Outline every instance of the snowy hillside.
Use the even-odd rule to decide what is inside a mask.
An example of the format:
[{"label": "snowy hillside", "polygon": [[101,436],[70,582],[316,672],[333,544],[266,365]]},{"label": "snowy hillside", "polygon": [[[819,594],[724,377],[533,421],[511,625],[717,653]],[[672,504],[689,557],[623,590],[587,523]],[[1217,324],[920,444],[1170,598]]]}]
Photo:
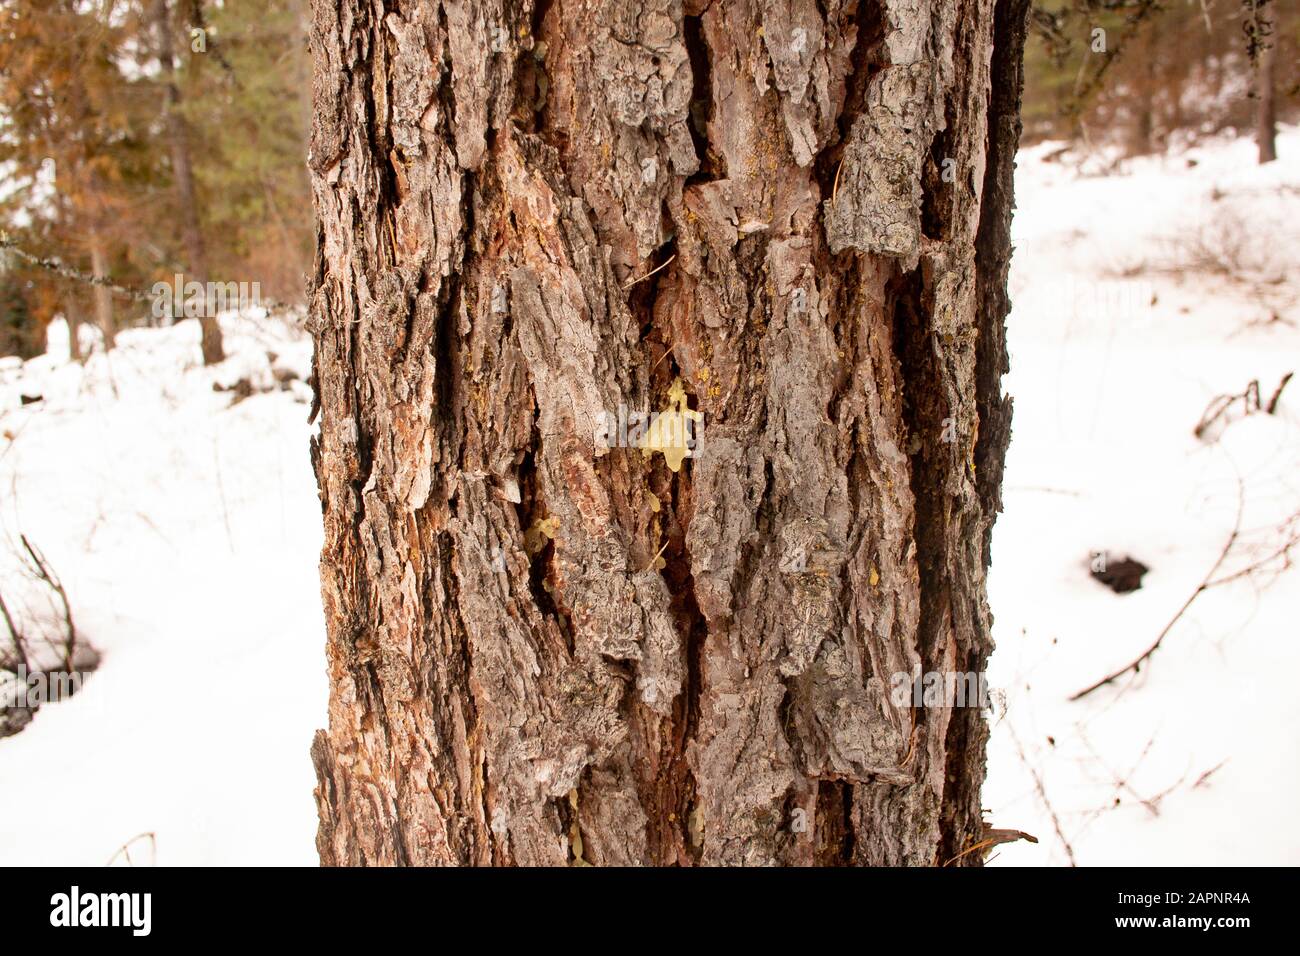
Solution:
[{"label": "snowy hillside", "polygon": [[[985,805],[993,825],[1036,833],[1040,843],[1002,846],[994,864],[1300,863],[1300,828],[1290,818],[1300,780],[1300,702],[1291,678],[1300,668],[1300,572],[1255,573],[1202,592],[1142,669],[1071,704],[1066,698],[1141,654],[1207,576],[1239,522],[1239,539],[1214,576],[1222,579],[1276,550],[1300,504],[1300,382],[1282,394],[1277,413],[1234,414],[1198,439],[1192,432],[1210,401],[1257,382],[1265,404],[1283,375],[1300,367],[1300,131],[1279,137],[1280,162],[1257,168],[1251,142],[1224,142],[1165,159],[1136,160],[1104,175],[1045,144],[1020,157],[1009,339],[1016,411],[990,589],[998,647],[989,676],[997,697]],[[67,587],[79,631],[103,653],[100,667],[72,699],[42,707],[25,730],[0,740],[0,864],[105,864],[128,841],[136,864],[315,864],[310,736],[325,723],[324,637],[317,572],[321,515],[307,453],[310,343],[286,324],[259,316],[223,320],[230,360],[212,371],[199,365],[197,324],[120,333],[118,349],[79,366],[68,361],[65,326],[52,327],[50,354],[29,362],[0,361],[0,569],[14,582],[23,534],[38,545]],[[1088,574],[1100,552],[1111,562],[1130,556],[1150,567],[1139,590],[1117,595]],[[39,591],[15,596],[40,611]]]}]

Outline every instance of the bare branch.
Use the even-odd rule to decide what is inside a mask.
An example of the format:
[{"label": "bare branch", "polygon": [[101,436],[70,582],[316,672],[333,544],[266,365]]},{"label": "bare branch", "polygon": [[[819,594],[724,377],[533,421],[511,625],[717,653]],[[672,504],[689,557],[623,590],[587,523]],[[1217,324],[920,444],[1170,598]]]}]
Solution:
[{"label": "bare branch", "polygon": [[1283,376],[1265,408],[1265,411],[1270,415],[1275,413],[1280,397],[1282,392],[1293,376],[1294,372],[1288,372]]},{"label": "bare branch", "polygon": [[73,619],[68,597],[61,581],[53,571],[43,553],[29,541],[25,534],[20,534],[20,540],[33,562],[37,576],[58,595],[63,606],[66,635],[64,647],[64,656],[65,670],[69,673],[73,672],[73,662],[77,640],[77,634]]},{"label": "bare branch", "polygon": [[1019,758],[1032,777],[1038,795],[1052,822],[1056,835],[1066,852],[1071,867],[1077,866],[1072,845],[1064,834],[1060,820],[1054,808],[1047,795],[1044,783],[1036,768],[1030,763],[1018,736],[1015,732],[1013,727],[1008,722],[1008,732],[1016,748]]},{"label": "bare branch", "polygon": [[23,667],[30,671],[30,662],[26,650],[26,643],[23,636],[16,626],[1,593],[0,596],[0,616],[3,616],[10,634],[19,662]]}]

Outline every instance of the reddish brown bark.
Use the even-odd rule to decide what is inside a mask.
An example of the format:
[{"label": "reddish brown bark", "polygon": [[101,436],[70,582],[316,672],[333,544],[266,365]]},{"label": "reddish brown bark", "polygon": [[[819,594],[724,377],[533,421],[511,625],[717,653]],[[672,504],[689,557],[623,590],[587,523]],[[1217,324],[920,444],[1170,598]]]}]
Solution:
[{"label": "reddish brown bark", "polygon": [[[322,862],[333,864],[940,864],[959,856],[983,836],[979,805],[987,731],[979,708],[897,701],[894,676],[981,671],[992,646],[984,580],[1011,409],[1001,393],[1012,164],[1016,147],[1025,0],[747,0],[548,3],[410,2],[383,15],[358,0],[314,0],[315,118],[310,159],[320,233],[312,306],[322,430],[313,450],[326,522],[322,569],[331,685],[330,725],[315,741]],[[703,431],[689,458],[597,440],[618,408],[703,416]]]}]

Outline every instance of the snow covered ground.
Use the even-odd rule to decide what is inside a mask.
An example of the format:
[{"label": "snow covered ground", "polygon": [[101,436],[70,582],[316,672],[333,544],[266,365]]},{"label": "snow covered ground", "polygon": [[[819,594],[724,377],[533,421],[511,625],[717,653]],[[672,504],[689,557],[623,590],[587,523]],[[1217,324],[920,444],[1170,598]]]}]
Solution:
[{"label": "snow covered ground", "polygon": [[[25,730],[0,740],[0,864],[104,864],[128,840],[152,832],[130,846],[133,861],[166,864],[314,864],[315,817],[309,741],[325,719],[324,635],[317,570],[321,536],[320,510],[308,459],[310,390],[303,381],[232,404],[237,393],[212,389],[248,377],[254,386],[274,386],[271,365],[307,378],[311,343],[277,323],[230,317],[223,324],[231,358],[213,371],[200,366],[197,323],[120,333],[115,351],[93,356],[84,369],[67,361],[67,327],[55,325],[53,354],[0,370],[0,558],[8,585],[19,530],[42,549],[72,598],[76,627],[103,652],[102,665],[70,700],[42,707]],[[44,400],[19,408],[19,394],[42,395]]]},{"label": "snow covered ground", "polygon": [[[1132,161],[1106,177],[1043,158],[1056,150],[1049,144],[1023,152],[1018,170],[1007,388],[1016,402],[1004,490],[1005,510],[996,526],[990,592],[997,646],[989,681],[1006,694],[995,725],[984,805],[995,825],[1033,832],[1041,841],[1002,846],[995,864],[1300,864],[1300,827],[1293,814],[1300,783],[1300,698],[1293,678],[1300,666],[1300,573],[1258,574],[1203,591],[1143,669],[1072,704],[1067,698],[1141,655],[1205,578],[1235,527],[1240,501],[1242,534],[1215,579],[1241,570],[1280,545],[1277,527],[1300,511],[1300,391],[1293,382],[1274,413],[1237,419],[1210,442],[1192,433],[1214,396],[1241,392],[1257,378],[1265,404],[1284,373],[1300,370],[1300,134],[1292,128],[1279,138],[1280,161],[1259,168],[1251,141],[1222,142],[1176,156]],[[1117,595],[1088,576],[1096,552],[1117,560],[1130,555],[1151,568],[1140,590]]]},{"label": "snow covered ground", "polygon": [[[1228,576],[1278,544],[1272,530],[1300,509],[1300,382],[1283,394],[1277,415],[1247,415],[1202,442],[1192,432],[1209,401],[1258,379],[1265,403],[1284,372],[1299,370],[1300,274],[1300,130],[1279,136],[1280,162],[1257,168],[1251,142],[1227,140],[1169,158],[1132,161],[1103,175],[1046,145],[1024,151],[1019,172],[1010,334],[1015,421],[990,587],[998,649],[989,672],[996,698],[986,805],[993,825],[1036,833],[1041,842],[1000,847],[994,864],[1300,863],[1300,828],[1291,812],[1300,789],[1299,572],[1249,577],[1202,593],[1142,671],[1071,704],[1067,697],[1140,654],[1205,578],[1241,514],[1241,538],[1216,577]],[[81,367],[67,361],[66,327],[53,326],[50,354],[26,363],[0,359],[0,572],[11,604],[20,531],[41,548],[68,588],[78,628],[104,653],[101,666],[73,699],[42,707],[26,730],[0,741],[0,864],[102,864],[129,841],[137,864],[315,863],[310,738],[324,722],[326,694],[317,568],[321,517],[307,455],[309,342],[275,319],[225,316],[229,361],[212,371],[198,364],[197,324],[122,333],[118,349]],[[1141,590],[1118,596],[1088,576],[1095,551],[1150,565]],[[263,393],[213,391],[246,378]]]}]

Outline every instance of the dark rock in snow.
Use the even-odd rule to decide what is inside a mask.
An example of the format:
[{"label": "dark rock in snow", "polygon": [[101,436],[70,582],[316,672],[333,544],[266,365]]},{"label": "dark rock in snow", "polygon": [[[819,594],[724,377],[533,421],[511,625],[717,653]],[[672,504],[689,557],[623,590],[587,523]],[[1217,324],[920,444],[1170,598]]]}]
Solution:
[{"label": "dark rock in snow", "polygon": [[1107,562],[1100,565],[1094,565],[1090,572],[1093,578],[1099,581],[1117,593],[1127,593],[1141,588],[1141,578],[1150,570],[1146,565],[1131,558],[1126,558],[1120,561]]}]

